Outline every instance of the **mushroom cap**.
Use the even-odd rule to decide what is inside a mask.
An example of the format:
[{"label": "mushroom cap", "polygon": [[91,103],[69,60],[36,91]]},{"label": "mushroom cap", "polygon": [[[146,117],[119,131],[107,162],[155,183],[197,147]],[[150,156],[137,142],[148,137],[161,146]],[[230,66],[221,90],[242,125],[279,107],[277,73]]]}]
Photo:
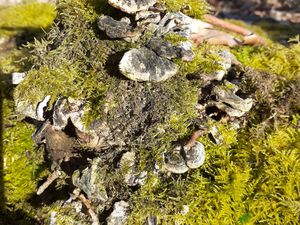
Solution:
[{"label": "mushroom cap", "polygon": [[192,169],[198,168],[204,163],[205,159],[205,148],[203,144],[199,142],[196,142],[194,146],[189,149],[184,149],[185,154],[185,158],[187,166]]},{"label": "mushroom cap", "polygon": [[189,168],[188,168],[184,159],[180,153],[180,151],[174,151],[166,155],[165,156],[165,168],[172,173],[178,174],[182,174],[187,172]]},{"label": "mushroom cap", "polygon": [[119,67],[122,74],[128,78],[135,81],[147,81],[158,82],[163,81],[171,77],[176,74],[178,70],[176,64],[169,60],[158,56],[155,52],[144,47],[138,49],[132,49],[125,53],[123,57],[120,62]]},{"label": "mushroom cap", "polygon": [[154,5],[156,2],[156,0],[108,0],[108,3],[112,6],[120,10],[129,14],[134,14],[138,12],[139,11],[146,10],[150,7]]}]

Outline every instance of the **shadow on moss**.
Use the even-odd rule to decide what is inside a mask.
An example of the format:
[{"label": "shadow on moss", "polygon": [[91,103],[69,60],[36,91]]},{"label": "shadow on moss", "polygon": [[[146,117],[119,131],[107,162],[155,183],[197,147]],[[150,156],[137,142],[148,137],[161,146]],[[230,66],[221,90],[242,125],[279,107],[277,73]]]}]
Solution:
[{"label": "shadow on moss", "polygon": [[21,210],[18,210],[11,212],[7,210],[8,211],[0,211],[0,225],[35,225],[40,224],[38,221],[30,217],[28,217],[28,215]]},{"label": "shadow on moss", "polygon": [[[4,189],[3,172],[3,136],[2,138],[3,130],[3,91],[2,80],[1,80],[0,81],[0,209],[3,209],[4,207]],[[0,78],[1,79],[1,77]]]}]

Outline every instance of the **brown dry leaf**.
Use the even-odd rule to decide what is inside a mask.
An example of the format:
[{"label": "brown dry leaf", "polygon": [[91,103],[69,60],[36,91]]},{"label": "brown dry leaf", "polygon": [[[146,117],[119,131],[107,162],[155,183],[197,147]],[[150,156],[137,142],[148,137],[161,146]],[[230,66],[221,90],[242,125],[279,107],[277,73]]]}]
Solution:
[{"label": "brown dry leaf", "polygon": [[217,45],[226,45],[230,47],[234,47],[235,46],[240,45],[243,43],[241,41],[228,34],[224,32],[212,29],[203,29],[203,30],[195,34],[192,34],[191,38],[193,42],[197,45],[202,44],[200,43],[207,42],[208,44]]}]

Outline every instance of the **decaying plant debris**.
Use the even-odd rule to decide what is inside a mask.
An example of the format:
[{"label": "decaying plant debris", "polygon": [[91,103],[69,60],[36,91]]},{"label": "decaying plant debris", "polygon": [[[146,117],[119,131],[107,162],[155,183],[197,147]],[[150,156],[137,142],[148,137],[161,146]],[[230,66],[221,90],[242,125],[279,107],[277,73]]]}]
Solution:
[{"label": "decaying plant debris", "polygon": [[[268,42],[244,28],[238,27],[205,14],[204,10],[195,15],[198,9],[205,8],[206,3],[201,1],[193,8],[194,1],[178,8],[176,1],[76,1],[62,0],[57,2],[57,16],[54,24],[41,40],[37,40],[27,45],[26,62],[31,65],[15,89],[14,96],[16,111],[36,128],[32,138],[44,153],[49,172],[43,176],[31,201],[47,202],[47,196],[60,195],[36,210],[41,223],[60,224],[108,224],[222,224],[230,213],[237,212],[234,216],[230,216],[231,221],[257,221],[265,218],[264,212],[270,212],[270,207],[258,215],[255,198],[264,198],[259,195],[248,201],[256,188],[265,193],[270,193],[265,188],[261,177],[271,173],[273,168],[263,162],[268,150],[278,153],[278,148],[284,149],[280,154],[294,157],[293,165],[299,158],[299,131],[295,123],[299,116],[299,64],[289,65],[295,76],[280,77],[266,65],[255,64],[246,57],[268,54],[271,50]],[[293,221],[292,213],[297,212],[297,196],[293,192],[283,201],[296,205],[291,214],[284,211],[278,221]],[[300,41],[295,39],[295,44],[285,50],[284,56],[299,55]],[[212,24],[238,33],[245,37],[244,42],[231,34],[213,28]],[[294,177],[298,168],[285,170],[286,176]],[[281,143],[275,142],[280,135],[287,138]],[[265,44],[265,46],[244,46],[244,44]],[[279,156],[269,161],[270,165],[278,161]],[[290,179],[289,186],[298,181]],[[247,209],[243,204],[249,204],[251,209]],[[270,185],[279,185],[271,180]],[[288,159],[280,163],[288,164]]]}]

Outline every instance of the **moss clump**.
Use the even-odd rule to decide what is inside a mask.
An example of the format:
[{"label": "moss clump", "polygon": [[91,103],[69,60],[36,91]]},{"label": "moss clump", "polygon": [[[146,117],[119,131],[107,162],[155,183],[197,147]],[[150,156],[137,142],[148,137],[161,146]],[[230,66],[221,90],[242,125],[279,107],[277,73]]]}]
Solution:
[{"label": "moss clump", "polygon": [[[167,8],[167,10],[173,12],[177,12],[183,10],[184,10],[185,14],[190,16],[194,18],[201,19],[206,12],[207,12],[207,8],[208,6],[205,0],[161,0],[161,3],[165,4]],[[185,7],[187,7],[186,11],[185,8]]]},{"label": "moss clump", "polygon": [[[86,3],[79,1],[60,1],[57,7],[58,12],[57,25],[53,26],[49,32],[46,38],[40,41],[36,40],[34,44],[29,44],[28,48],[32,50],[32,56],[29,60],[35,67],[28,72],[28,79],[17,87],[15,94],[15,98],[21,101],[29,99],[31,104],[35,104],[45,97],[46,92],[51,94],[51,100],[54,101],[61,96],[72,96],[81,99],[86,99],[92,107],[91,111],[98,115],[101,108],[101,100],[110,86],[114,84],[116,72],[109,74],[112,70],[112,67],[117,65],[109,58],[129,48],[125,41],[102,40],[98,33],[94,28],[96,22],[94,16],[95,11],[85,11]],[[109,59],[112,65],[107,65]],[[98,104],[91,104],[97,102]]]},{"label": "moss clump", "polygon": [[168,33],[170,34],[166,34],[164,37],[165,40],[168,41],[174,45],[179,44],[181,42],[187,41],[187,38],[182,36],[175,33]]},{"label": "moss clump", "polygon": [[290,79],[300,76],[300,64],[299,60],[300,54],[300,42],[297,38],[292,40],[292,44],[287,47],[280,44],[275,43],[264,46],[254,47],[250,46],[246,46],[242,48],[238,48],[232,51],[236,56],[239,61],[243,64],[250,67],[264,71],[268,73],[280,75]]},{"label": "moss clump", "polygon": [[11,112],[13,102],[10,102],[4,99],[4,124],[11,127],[5,129],[3,134],[4,146],[4,153],[3,157],[4,163],[4,179],[5,195],[6,201],[13,204],[24,201],[26,199],[33,193],[35,193],[35,189],[37,184],[37,180],[41,177],[43,170],[42,164],[43,162],[43,153],[38,151],[35,147],[33,141],[31,140],[31,136],[34,131],[34,127],[24,123],[9,119],[12,115],[12,110]]},{"label": "moss clump", "polygon": [[1,119],[0,125],[3,130],[1,134],[1,157],[1,162],[3,162],[3,168],[1,164],[1,174],[3,174],[3,186],[0,187],[3,199],[1,199],[2,214],[0,216],[3,223],[7,219],[8,223],[30,224],[30,216],[34,217],[34,209],[26,201],[35,193],[38,180],[42,177],[46,175],[47,171],[43,164],[43,153],[36,148],[31,138],[31,136],[34,131],[34,126],[19,121],[19,119],[14,111],[14,102],[12,99],[12,87],[8,83],[10,75],[7,75],[15,71],[23,71],[28,65],[24,65],[19,61],[27,54],[24,52],[19,50],[15,50],[3,56],[0,57],[0,99],[1,97],[0,106]]},{"label": "moss clump", "polygon": [[24,69],[28,69],[25,67],[29,67],[31,65],[25,65],[22,60],[25,56],[26,57],[27,52],[23,50],[19,50],[15,49],[10,52],[6,53],[0,55],[0,76],[2,77],[13,72],[20,72]]},{"label": "moss clump", "polygon": [[52,24],[54,19],[56,15],[55,7],[51,4],[39,3],[29,3],[27,4],[14,6],[0,9],[0,34],[10,36],[18,34],[21,31],[27,30],[30,31],[34,31],[48,28]]},{"label": "moss clump", "polygon": [[[156,105],[155,110],[149,112],[149,118],[151,118],[151,126],[146,127],[146,131],[144,135],[143,142],[132,140],[132,148],[138,153],[139,163],[139,169],[141,170],[152,171],[154,164],[162,165],[162,155],[163,153],[172,149],[172,145],[177,142],[186,138],[192,131],[192,124],[197,115],[197,112],[195,108],[198,98],[198,88],[200,84],[196,82],[192,85],[183,75],[179,75],[173,79],[168,80],[161,84],[153,85],[157,87],[152,90],[158,92],[158,95],[153,95],[153,105]],[[159,92],[160,88],[162,92]]]},{"label": "moss clump", "polygon": [[90,217],[82,212],[78,213],[76,207],[78,208],[82,207],[82,203],[76,202],[71,202],[73,203],[65,204],[63,205],[59,203],[55,203],[43,209],[41,217],[44,217],[45,219],[44,223],[51,224],[51,222],[55,221],[55,224],[60,225],[64,225],[66,224],[71,225],[75,225],[79,223],[83,225],[87,225],[91,224]]},{"label": "moss clump", "polygon": [[[160,224],[174,224],[175,220],[179,224],[240,224],[247,223],[254,224],[264,220],[267,224],[296,223],[299,219],[296,211],[300,209],[297,205],[299,181],[297,179],[299,168],[299,132],[295,128],[286,126],[280,127],[272,133],[268,134],[266,139],[253,137],[256,133],[255,129],[239,134],[228,125],[217,123],[217,127],[223,139],[222,145],[215,145],[207,136],[200,139],[205,144],[207,151],[207,159],[201,170],[190,171],[186,176],[176,176],[162,180],[154,176],[149,181],[132,199],[132,205],[135,206],[128,223],[142,224],[148,216],[156,215]],[[184,205],[189,207],[188,213],[184,215],[181,213]]]},{"label": "moss clump", "polygon": [[216,71],[221,68],[220,67],[217,62],[221,60],[217,53],[218,49],[219,50],[223,48],[218,46],[212,46],[204,43],[197,47],[193,46],[193,52],[195,53],[195,57],[193,61],[189,62],[184,62],[180,60],[176,60],[176,63],[179,65],[181,73],[185,75],[198,73],[205,74],[211,73]]},{"label": "moss clump", "polygon": [[276,41],[283,41],[287,40],[291,37],[296,36],[298,33],[299,35],[300,26],[299,24],[287,23],[277,23],[273,21],[272,22],[265,20],[261,20],[263,21],[258,21],[255,25],[256,27],[260,27],[268,36],[271,40]]},{"label": "moss clump", "polygon": [[[126,42],[122,40],[108,40],[95,26],[96,22],[95,11],[100,6],[97,5],[93,8],[90,4],[84,1],[60,1],[57,7],[58,12],[57,25],[53,26],[44,40],[28,45],[32,53],[30,60],[35,67],[29,71],[27,79],[18,86],[15,93],[15,98],[21,101],[29,100],[32,104],[36,104],[44,98],[46,94],[50,94],[53,102],[60,96],[71,96],[80,99],[85,99],[90,109],[85,121],[90,122],[95,118],[100,117],[105,101],[105,97],[110,91],[118,92],[119,78],[120,74],[116,69],[123,53],[135,45]],[[175,91],[169,89],[170,93]],[[118,102],[118,98],[113,101]]]},{"label": "moss clump", "polygon": [[[190,63],[178,62],[181,70],[177,75],[162,83],[136,82],[124,79],[116,69],[124,52],[134,46],[120,40],[110,40],[96,28],[96,17],[105,11],[106,3],[81,0],[61,0],[58,5],[58,16],[55,24],[43,39],[27,46],[33,54],[28,60],[34,66],[28,73],[28,78],[17,87],[15,97],[21,100],[29,99],[34,105],[46,95],[51,94],[52,102],[61,96],[85,99],[90,109],[90,114],[87,120],[102,123],[112,130],[109,144],[101,156],[105,155],[103,165],[109,172],[105,178],[108,194],[111,198],[130,200],[133,211],[127,224],[143,224],[148,216],[155,215],[161,224],[234,224],[250,223],[255,224],[264,221],[269,224],[297,223],[299,183],[297,179],[299,169],[299,132],[289,117],[297,112],[296,100],[290,100],[297,96],[297,87],[275,76],[273,85],[263,88],[263,82],[256,77],[251,80],[249,73],[240,83],[245,93],[250,94],[254,92],[259,107],[254,108],[247,126],[238,130],[225,121],[215,122],[207,122],[197,118],[198,113],[195,109],[202,81],[185,79],[187,74],[212,72],[218,69],[216,52],[219,48],[213,48],[205,44],[195,49],[196,59]],[[198,140],[205,144],[207,153],[205,164],[200,169],[190,170],[187,174],[167,176],[163,173],[154,174],[153,169],[155,164],[161,166],[163,152],[171,150],[178,143],[184,143],[195,129],[204,125],[208,127],[216,126],[222,138],[222,144],[217,145],[206,135]],[[124,172],[117,169],[116,160],[125,151],[132,151],[136,154],[139,171],[148,171],[149,177],[145,185],[133,193],[120,176]],[[265,55],[268,63],[274,58],[278,61],[278,54],[283,54],[288,60],[287,53],[271,53],[271,45],[247,54],[247,46],[235,52],[242,62],[251,65],[250,56]],[[279,108],[283,100],[289,103],[283,111],[277,110],[276,114],[286,119],[278,120],[269,114],[264,117],[256,119],[267,104],[270,109]],[[51,211],[59,210],[62,215],[59,219],[64,223],[73,223],[73,218],[79,215],[67,208],[58,210],[55,204]],[[170,11],[177,10],[187,2],[166,1]],[[192,16],[199,17],[204,13],[204,4],[200,3],[198,8],[192,6]],[[297,76],[291,72],[298,68],[290,66],[288,70],[291,76]],[[184,206],[190,207],[186,215],[181,212]],[[273,68],[264,64],[265,71],[272,72]],[[26,197],[26,193],[17,193],[17,198]],[[124,142],[120,144],[115,140],[116,136]],[[239,74],[231,75],[240,80]],[[93,153],[98,154],[97,149],[92,149]],[[297,55],[297,49],[290,57]],[[270,129],[264,129],[267,123]],[[245,56],[239,51],[246,51]],[[282,70],[276,72],[283,75]]]}]

